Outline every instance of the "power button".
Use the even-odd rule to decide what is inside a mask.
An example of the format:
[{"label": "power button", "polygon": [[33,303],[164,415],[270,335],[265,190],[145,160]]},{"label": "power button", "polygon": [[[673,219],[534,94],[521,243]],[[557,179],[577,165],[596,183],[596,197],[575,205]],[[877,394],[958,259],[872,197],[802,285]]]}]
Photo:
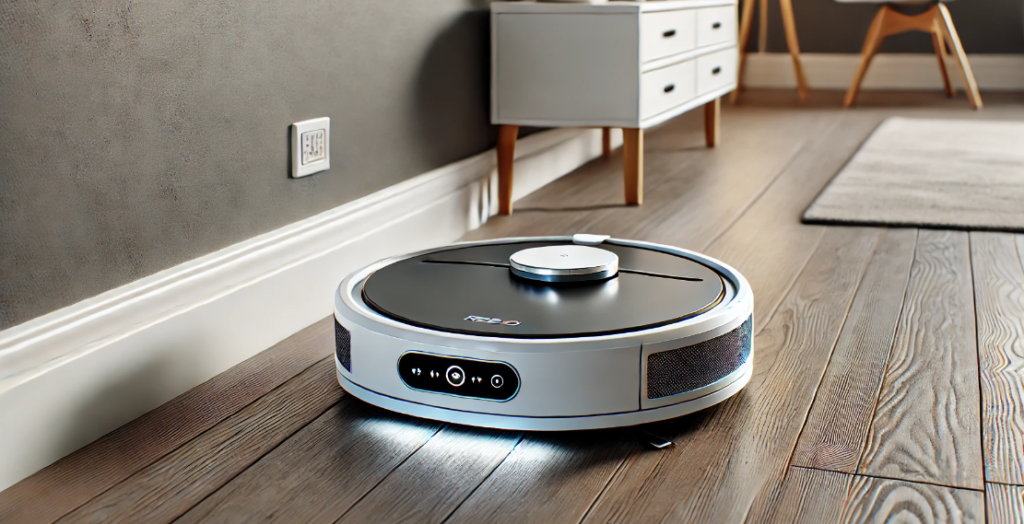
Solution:
[{"label": "power button", "polygon": [[501,375],[495,374],[497,375],[492,376],[490,380],[491,385],[495,388],[501,388],[504,384],[504,379]]}]

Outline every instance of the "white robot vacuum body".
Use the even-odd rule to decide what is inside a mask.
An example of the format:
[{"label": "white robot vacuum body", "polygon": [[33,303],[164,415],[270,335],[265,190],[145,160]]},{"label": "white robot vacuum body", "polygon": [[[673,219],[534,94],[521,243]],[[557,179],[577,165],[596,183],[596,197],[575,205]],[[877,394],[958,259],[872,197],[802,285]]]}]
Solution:
[{"label": "white robot vacuum body", "polygon": [[367,402],[399,413],[467,425],[522,430],[575,430],[635,425],[675,417],[717,404],[740,391],[751,378],[753,297],[745,279],[737,271],[709,257],[669,246],[590,235],[568,237],[515,238],[455,245],[388,259],[356,271],[342,282],[335,297],[336,357],[339,383],[346,391]]}]

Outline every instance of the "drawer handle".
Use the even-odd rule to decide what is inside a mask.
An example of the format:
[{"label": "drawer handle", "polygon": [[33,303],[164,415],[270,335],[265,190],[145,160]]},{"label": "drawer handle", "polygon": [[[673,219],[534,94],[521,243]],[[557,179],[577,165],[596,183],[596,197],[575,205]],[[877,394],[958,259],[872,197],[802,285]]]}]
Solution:
[{"label": "drawer handle", "polygon": [[721,28],[721,22],[715,22],[711,25],[713,29],[717,29]]},{"label": "drawer handle", "polygon": [[664,91],[665,93],[669,93],[671,92],[675,89],[675,85],[674,84],[670,84],[664,87]]},{"label": "drawer handle", "polygon": [[675,36],[676,32],[676,30],[675,29],[671,29],[663,32],[663,37],[668,38]]},{"label": "drawer handle", "polygon": [[712,69],[712,74],[718,75],[721,71],[721,67],[719,66],[717,66]]}]

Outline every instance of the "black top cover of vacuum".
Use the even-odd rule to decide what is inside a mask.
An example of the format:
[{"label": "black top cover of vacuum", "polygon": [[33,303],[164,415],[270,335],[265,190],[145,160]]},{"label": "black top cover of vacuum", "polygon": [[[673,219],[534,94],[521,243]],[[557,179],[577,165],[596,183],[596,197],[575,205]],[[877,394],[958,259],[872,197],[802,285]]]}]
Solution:
[{"label": "black top cover of vacuum", "polygon": [[717,305],[725,295],[725,287],[720,275],[710,267],[683,257],[649,249],[608,244],[598,246],[619,256],[619,275],[600,281],[550,284],[516,277],[509,268],[509,258],[514,252],[533,247],[571,244],[567,242],[518,242],[512,243],[448,249],[402,260],[377,270],[363,283],[362,296],[368,305],[381,314],[404,323],[452,333],[519,338],[557,338],[604,335],[634,331],[672,323],[694,316]]}]

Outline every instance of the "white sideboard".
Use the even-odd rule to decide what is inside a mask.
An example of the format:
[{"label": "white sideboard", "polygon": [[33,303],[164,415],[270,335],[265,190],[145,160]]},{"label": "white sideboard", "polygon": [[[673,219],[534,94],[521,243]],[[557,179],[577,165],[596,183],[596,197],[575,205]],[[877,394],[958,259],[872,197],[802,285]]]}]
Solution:
[{"label": "white sideboard", "polygon": [[718,137],[719,98],[736,88],[737,50],[736,0],[678,0],[648,2],[616,1],[603,3],[495,2],[491,6],[492,70],[491,119],[499,126],[499,207],[502,214],[511,214],[512,157],[519,126],[568,127],[598,127],[623,129],[627,204],[642,203],[643,130],[699,106],[705,106],[708,145],[713,147]]}]

